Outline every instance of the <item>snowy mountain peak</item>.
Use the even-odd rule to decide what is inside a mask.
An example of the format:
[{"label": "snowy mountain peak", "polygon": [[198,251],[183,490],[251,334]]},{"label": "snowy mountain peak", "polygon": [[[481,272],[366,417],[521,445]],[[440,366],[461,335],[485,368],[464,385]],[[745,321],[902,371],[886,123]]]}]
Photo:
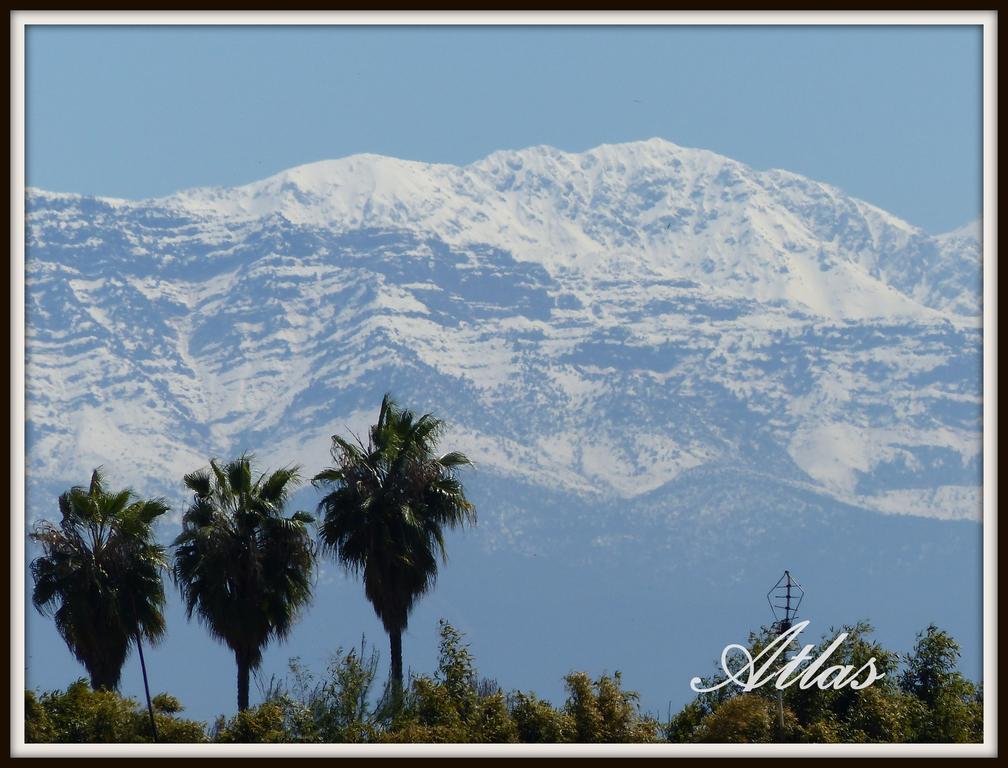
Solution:
[{"label": "snowy mountain peak", "polygon": [[551,274],[615,275],[694,280],[727,297],[784,303],[826,318],[911,317],[926,321],[978,322],[978,294],[974,278],[980,255],[960,238],[934,238],[895,217],[824,184],[782,171],[757,172],[742,163],[706,150],[683,148],[658,137],[644,141],[600,146],[578,154],[546,146],[499,151],[466,166],[424,163],[368,154],[303,165],[251,184],[230,188],[198,188],[137,205],[169,210],[213,224],[232,226],[278,216],[295,225],[346,233],[364,228],[430,233],[457,247],[490,246],[511,252],[517,260],[538,263]]},{"label": "snowy mountain peak", "polygon": [[953,240],[972,240],[978,243],[982,241],[983,227],[983,221],[981,217],[967,223],[956,229],[938,236],[939,239],[952,241]]},{"label": "snowy mountain peak", "polygon": [[97,463],[125,466],[127,481],[178,477],[213,456],[264,447],[263,458],[312,464],[343,425],[366,426],[376,393],[392,390],[412,405],[451,414],[454,441],[490,472],[576,496],[672,498],[679,483],[725,470],[870,510],[934,516],[975,517],[979,483],[980,244],[962,231],[935,238],[833,187],[782,171],[760,172],[725,157],[655,139],[571,153],[548,147],[496,152],[465,167],[362,155],[304,165],[241,187],[194,189],[156,200],[127,202],[29,190],[26,240],[29,474],[40,482],[77,482]]}]

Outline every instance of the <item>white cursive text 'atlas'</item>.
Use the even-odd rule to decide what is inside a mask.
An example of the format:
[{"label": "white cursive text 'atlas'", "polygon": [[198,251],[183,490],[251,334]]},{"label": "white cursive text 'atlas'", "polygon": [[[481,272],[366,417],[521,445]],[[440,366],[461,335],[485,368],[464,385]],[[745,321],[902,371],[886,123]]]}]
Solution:
[{"label": "white cursive text 'atlas'", "polygon": [[[702,679],[696,676],[692,679],[690,685],[695,692],[701,693],[713,691],[733,683],[747,692],[760,687],[774,679],[776,689],[782,690],[797,683],[803,691],[815,685],[822,690],[830,688],[837,690],[847,686],[855,690],[864,689],[885,675],[876,669],[874,656],[858,669],[851,665],[836,665],[824,667],[831,656],[842,644],[849,634],[845,632],[837,636],[829,646],[803,669],[799,669],[804,662],[808,661],[815,645],[806,645],[777,672],[770,671],[776,660],[784,654],[790,644],[809,624],[807,620],[796,624],[780,635],[755,657],[743,646],[736,644],[727,645],[721,654],[721,663],[726,679],[710,687],[704,688]],[[732,671],[729,664],[729,656],[733,650],[742,653],[743,662],[739,669]]]}]

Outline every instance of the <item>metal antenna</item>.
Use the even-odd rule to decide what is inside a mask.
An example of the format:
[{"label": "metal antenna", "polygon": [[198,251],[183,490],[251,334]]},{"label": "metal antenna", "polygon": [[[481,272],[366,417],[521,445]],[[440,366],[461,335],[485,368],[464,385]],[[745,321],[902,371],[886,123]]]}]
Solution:
[{"label": "metal antenna", "polygon": [[[767,594],[767,599],[776,620],[773,627],[778,636],[788,631],[792,626],[798,614],[798,609],[804,596],[804,591],[798,581],[791,576],[789,570],[785,570],[784,574]],[[778,689],[777,693],[778,705],[778,738],[783,741],[784,735],[784,718],[783,695],[782,690]]]},{"label": "metal antenna", "polygon": [[798,615],[798,609],[804,596],[804,591],[798,581],[791,576],[789,570],[785,570],[784,574],[767,594],[767,599],[776,620],[774,626],[777,634],[781,634],[790,629]]}]

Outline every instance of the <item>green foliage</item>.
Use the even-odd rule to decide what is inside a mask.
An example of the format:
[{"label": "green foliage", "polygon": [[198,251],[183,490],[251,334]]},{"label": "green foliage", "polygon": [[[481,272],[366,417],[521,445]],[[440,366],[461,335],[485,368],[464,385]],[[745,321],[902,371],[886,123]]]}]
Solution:
[{"label": "green foliage", "polygon": [[[932,626],[920,634],[914,651],[902,659],[870,640],[871,627],[864,623],[840,629],[850,634],[828,662],[860,666],[872,656],[887,675],[861,691],[790,687],[783,692],[783,730],[776,688],[771,685],[746,693],[730,685],[717,695],[699,695],[662,725],[639,711],[637,693],[623,690],[620,673],[593,678],[580,671],[565,676],[567,698],[560,708],[527,692],[513,691],[506,695],[496,683],[479,677],[472,654],[461,633],[442,620],[439,662],[434,675],[414,677],[401,697],[371,704],[379,656],[362,642],[360,649],[337,650],[319,679],[293,658],[288,681],[271,681],[263,704],[217,720],[209,735],[213,741],[228,743],[511,743],[561,743],[646,742],[766,743],[780,741],[814,743],[892,743],[982,740],[982,690],[957,672],[958,646],[950,636]],[[25,737],[28,742],[149,742],[151,737],[145,709],[109,690],[92,691],[82,678],[62,692],[25,693]],[[206,742],[206,725],[176,717],[183,707],[175,697],[162,693],[152,698],[161,742]],[[750,636],[750,651],[755,656],[773,636],[765,630]],[[815,650],[817,656],[839,632],[831,629]]]},{"label": "green foliage", "polygon": [[694,741],[712,743],[765,743],[775,741],[778,728],[778,717],[775,704],[764,697],[751,694],[743,694],[731,698],[702,720],[694,736]]},{"label": "green foliage", "polygon": [[[179,718],[156,713],[155,717],[159,743],[199,743],[207,741],[206,726],[204,722]],[[138,727],[149,730],[149,723],[141,713],[142,726],[138,723]]]},{"label": "green foliage", "polygon": [[573,741],[580,743],[611,743],[652,742],[657,740],[658,724],[654,719],[640,715],[637,704],[638,696],[637,692],[621,690],[621,675],[617,671],[613,676],[603,675],[593,682],[587,674],[582,672],[573,672],[564,677],[569,695],[563,709],[574,725]]},{"label": "green foliage", "polygon": [[[797,715],[801,722],[812,723],[827,718],[832,713],[843,723],[848,723],[859,708],[873,697],[865,691],[889,694],[895,693],[894,677],[899,665],[899,655],[887,650],[868,638],[873,630],[866,622],[860,622],[854,625],[828,629],[823,638],[812,651],[812,657],[816,658],[825,652],[836,636],[843,632],[849,633],[846,640],[829,658],[827,665],[851,665],[856,671],[874,657],[876,670],[886,675],[866,689],[856,691],[849,687],[836,690],[829,688],[822,690],[815,686],[803,691],[797,683],[785,690],[785,702]],[[864,732],[844,733],[844,740],[855,741],[872,741],[871,734]],[[762,689],[763,695],[776,696],[776,690],[771,684]],[[848,726],[843,731],[851,731]]]},{"label": "green foliage", "polygon": [[378,731],[379,715],[370,706],[370,695],[376,675],[378,656],[376,651],[367,652],[363,641],[360,650],[352,649],[348,652],[338,648],[330,661],[322,678],[318,680],[296,659],[291,659],[290,668],[294,683],[277,685],[267,698],[283,707],[285,727],[292,741],[302,743],[362,743],[374,740]]},{"label": "green foliage", "polygon": [[130,490],[107,491],[101,468],[95,469],[88,488],[76,486],[59,496],[61,519],[58,526],[43,520],[36,525],[29,537],[41,545],[44,553],[30,564],[34,583],[32,601],[39,612],[52,615],[58,631],[77,660],[84,664],[94,689],[116,689],[130,646],[142,637],[155,644],[165,633],[162,571],[166,566],[163,547],[156,542],[151,529],[156,519],[169,509],[163,499],[138,500]]},{"label": "green foliage", "polygon": [[483,743],[513,743],[518,741],[517,727],[509,711],[507,704],[507,698],[502,690],[498,689],[490,693],[482,693],[478,696],[475,709],[467,724],[469,728],[471,741]]},{"label": "green foliage", "polygon": [[25,743],[52,743],[57,741],[57,733],[47,711],[33,691],[25,690]]},{"label": "green foliage", "polygon": [[[982,742],[982,692],[957,671],[958,646],[950,636],[932,626],[920,634],[915,650],[903,659],[870,639],[871,626],[864,622],[828,631],[812,651],[811,658],[818,658],[841,631],[849,635],[829,658],[828,665],[850,665],[857,670],[873,657],[875,669],[886,675],[862,690],[811,687],[803,691],[797,683],[783,690],[784,730],[779,729],[778,692],[772,681],[748,694],[733,685],[699,695],[662,727],[667,739],[674,742],[746,742],[795,741],[817,743]],[[754,659],[775,637],[770,628],[750,635],[748,649]],[[725,679],[724,674],[703,680],[705,688]],[[733,670],[741,666],[741,654],[737,654],[728,662]],[[777,664],[778,669],[786,662],[782,655]],[[796,641],[789,650],[799,650]]]},{"label": "green foliage", "polygon": [[[136,701],[109,690],[92,690],[84,679],[80,679],[63,691],[52,691],[37,697],[34,692],[26,691],[25,740],[30,743],[144,743],[152,741],[146,708],[139,706]],[[207,741],[204,723],[174,717],[183,709],[176,698],[161,693],[153,700],[167,706],[159,709],[155,715],[160,743],[197,743]]]},{"label": "green foliage", "polygon": [[575,724],[570,715],[563,711],[555,709],[549,702],[540,699],[533,693],[514,692],[509,698],[509,708],[517,730],[518,741],[525,743],[562,743],[574,741],[575,731]]},{"label": "green foliage", "polygon": [[837,727],[837,741],[848,743],[903,743],[916,741],[916,733],[913,724],[927,708],[921,701],[898,690],[891,683],[883,686],[880,682],[854,693],[844,711]]},{"label": "green foliage", "polygon": [[382,741],[406,742],[497,743],[517,742],[518,736],[517,727],[509,711],[504,693],[494,683],[479,684],[471,653],[462,642],[462,635],[443,619],[440,623],[441,640],[438,670],[433,678],[422,676],[413,679],[399,710],[393,717],[391,728],[382,735]]},{"label": "green foliage", "polygon": [[381,740],[388,742],[429,743],[451,743],[468,741],[462,719],[447,690],[428,677],[422,677],[411,680],[411,687],[405,696],[403,709],[393,721],[393,727],[382,735]]},{"label": "green foliage", "polygon": [[155,713],[172,714],[176,714],[184,709],[179,700],[175,697],[162,692],[152,698],[152,706]]},{"label": "green foliage", "polygon": [[959,656],[959,646],[951,636],[932,625],[919,634],[914,651],[906,657],[906,669],[900,677],[899,684],[903,691],[916,697],[924,706],[913,711],[914,740],[921,742],[961,743],[982,741],[982,693],[977,686],[964,678],[956,668]]},{"label": "green foliage", "polygon": [[686,743],[694,740],[695,734],[704,718],[709,712],[698,699],[690,702],[681,710],[670,718],[668,722],[662,725],[662,731],[666,741],[673,743]]},{"label": "green foliage", "polygon": [[252,457],[246,454],[222,466],[212,459],[209,469],[185,475],[185,484],[194,494],[194,501],[183,517],[183,531],[175,540],[174,577],[180,588],[189,619],[195,612],[213,635],[234,651],[238,668],[238,709],[248,708],[248,674],[261,663],[263,647],[273,639],[283,640],[289,633],[301,608],[310,602],[314,552],[307,527],[314,519],[302,511],[286,517],[284,510],[290,491],[299,483],[297,467],[284,468],[253,480]]},{"label": "green foliage", "polygon": [[433,588],[436,581],[438,558],[446,559],[443,529],[475,522],[475,512],[457,476],[458,469],[471,463],[462,453],[450,452],[439,456],[435,451],[446,424],[429,413],[417,418],[413,412],[398,407],[387,393],[382,402],[377,423],[370,428],[367,446],[358,439],[355,443],[333,435],[331,453],[335,465],[314,476],[312,484],[329,490],[318,505],[323,518],[320,528],[321,542],[349,572],[362,575],[366,595],[390,637],[392,682],[399,692],[402,688],[401,634],[406,628],[410,611],[416,600]]},{"label": "green foliage", "polygon": [[291,741],[290,734],[286,727],[284,706],[278,701],[268,701],[258,706],[241,710],[233,717],[229,719],[219,717],[213,728],[213,741],[220,743],[287,743]]}]

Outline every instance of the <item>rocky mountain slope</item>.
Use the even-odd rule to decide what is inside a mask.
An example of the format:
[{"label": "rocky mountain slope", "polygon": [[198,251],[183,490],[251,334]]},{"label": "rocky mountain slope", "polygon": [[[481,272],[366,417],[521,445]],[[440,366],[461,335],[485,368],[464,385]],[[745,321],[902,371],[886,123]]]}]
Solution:
[{"label": "rocky mountain slope", "polygon": [[455,441],[486,471],[573,494],[634,498],[661,488],[699,467],[743,468],[866,510],[976,520],[980,471],[980,262],[978,238],[967,229],[936,238],[836,189],[783,171],[760,172],[712,153],[653,140],[570,154],[546,147],[499,153],[466,167],[431,165],[367,155],[303,166],[242,188],[189,190],[168,198],[135,202],[29,191],[26,258],[29,469],[32,481],[78,482],[99,461],[139,487],[171,493],[182,473],[215,456],[253,448],[265,458],[321,466],[332,432],[365,425],[386,389],[419,409],[433,408],[453,422]]}]

